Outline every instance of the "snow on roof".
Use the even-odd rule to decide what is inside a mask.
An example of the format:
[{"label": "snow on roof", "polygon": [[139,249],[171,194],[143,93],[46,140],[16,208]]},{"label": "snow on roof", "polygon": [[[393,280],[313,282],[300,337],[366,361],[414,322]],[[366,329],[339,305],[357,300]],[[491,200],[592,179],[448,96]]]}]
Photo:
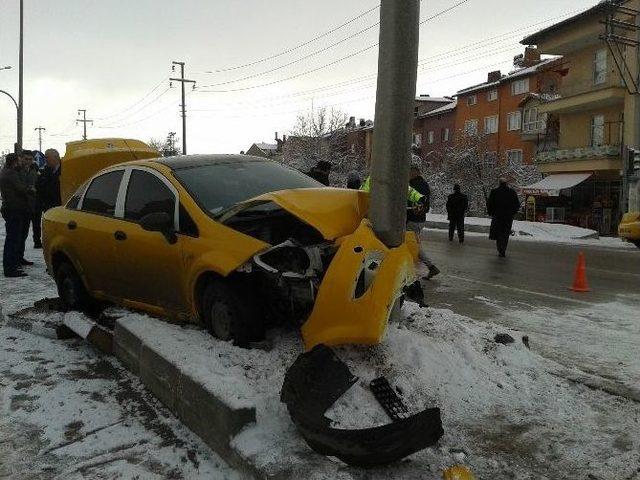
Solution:
[{"label": "snow on roof", "polygon": [[449,103],[453,100],[452,99],[451,97],[432,97],[428,95],[421,95],[416,97],[416,101],[426,101],[440,103]]},{"label": "snow on roof", "polygon": [[535,73],[543,67],[558,60],[558,57],[555,57],[547,59],[541,61],[535,65],[528,67],[518,69],[510,72],[499,80],[491,83],[487,82],[463,89],[457,92],[457,95],[466,94],[485,89],[495,87],[506,81],[510,81],[514,79],[531,75]]},{"label": "snow on roof", "polygon": [[277,150],[277,144],[259,143],[254,144],[260,149],[263,150],[267,151],[270,150],[274,151]]},{"label": "snow on roof", "polygon": [[457,100],[456,100],[451,101],[450,99],[448,104],[420,115],[418,118],[424,118],[445,113],[446,113],[455,109],[457,105]]}]

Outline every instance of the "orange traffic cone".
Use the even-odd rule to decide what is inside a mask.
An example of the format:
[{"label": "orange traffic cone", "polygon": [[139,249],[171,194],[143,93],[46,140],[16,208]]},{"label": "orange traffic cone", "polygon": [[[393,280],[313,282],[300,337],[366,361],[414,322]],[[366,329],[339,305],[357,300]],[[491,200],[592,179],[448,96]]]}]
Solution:
[{"label": "orange traffic cone", "polygon": [[585,258],[583,252],[580,252],[579,254],[575,272],[573,285],[571,288],[572,291],[579,292],[588,292],[592,290],[589,288],[586,273],[586,263]]}]

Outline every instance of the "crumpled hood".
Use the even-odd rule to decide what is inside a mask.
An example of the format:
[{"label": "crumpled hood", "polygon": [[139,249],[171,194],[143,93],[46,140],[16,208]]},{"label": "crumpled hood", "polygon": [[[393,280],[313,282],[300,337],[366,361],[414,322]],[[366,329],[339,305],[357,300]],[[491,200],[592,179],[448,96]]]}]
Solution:
[{"label": "crumpled hood", "polygon": [[273,202],[301,220],[317,229],[326,240],[333,241],[339,238],[353,233],[358,227],[368,211],[369,201],[369,194],[362,191],[332,188],[320,188],[316,189],[298,189],[286,190],[268,193],[239,204],[237,209],[233,209],[233,214],[264,202]]}]

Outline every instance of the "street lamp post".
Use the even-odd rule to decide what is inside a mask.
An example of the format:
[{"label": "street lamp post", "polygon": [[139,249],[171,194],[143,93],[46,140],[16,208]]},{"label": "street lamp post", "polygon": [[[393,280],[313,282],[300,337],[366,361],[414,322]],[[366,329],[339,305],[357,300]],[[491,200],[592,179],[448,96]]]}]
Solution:
[{"label": "street lamp post", "polygon": [[19,23],[19,75],[18,98],[18,102],[17,107],[18,111],[17,118],[17,128],[18,130],[16,146],[15,147],[16,153],[22,152],[23,136],[23,71],[23,17],[24,9],[23,0],[20,0]]},{"label": "street lamp post", "polygon": [[[15,99],[12,95],[7,92],[3,90],[0,90],[0,93],[5,95],[10,98],[14,105],[16,109],[17,115],[17,137],[19,138],[20,134],[19,123],[19,106]],[[15,144],[16,152],[17,153],[18,153],[17,146],[18,148],[18,143]]]}]

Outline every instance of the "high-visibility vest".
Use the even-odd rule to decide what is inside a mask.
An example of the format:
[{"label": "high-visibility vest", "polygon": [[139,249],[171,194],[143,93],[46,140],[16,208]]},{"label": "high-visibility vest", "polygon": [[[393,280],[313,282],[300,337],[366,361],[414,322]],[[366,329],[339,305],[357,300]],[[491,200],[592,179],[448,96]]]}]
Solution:
[{"label": "high-visibility vest", "polygon": [[[410,186],[408,186],[408,194],[407,199],[409,203],[413,204],[417,204],[424,196],[417,191],[417,190]],[[368,176],[362,185],[360,189],[365,192],[370,192],[370,176]]]}]

